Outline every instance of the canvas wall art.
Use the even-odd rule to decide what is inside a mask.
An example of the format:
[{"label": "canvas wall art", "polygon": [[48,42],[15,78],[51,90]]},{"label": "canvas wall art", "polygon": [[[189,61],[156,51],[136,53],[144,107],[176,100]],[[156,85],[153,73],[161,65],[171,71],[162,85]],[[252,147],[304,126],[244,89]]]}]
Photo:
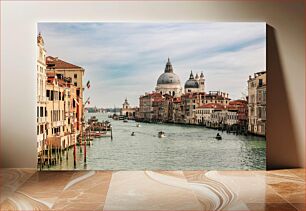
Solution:
[{"label": "canvas wall art", "polygon": [[80,170],[85,169],[110,170],[250,170],[266,168],[266,118],[266,24],[262,22],[214,22],[192,23],[118,23],[96,22],[39,22],[37,33],[37,150],[38,157],[37,168],[43,170]]}]

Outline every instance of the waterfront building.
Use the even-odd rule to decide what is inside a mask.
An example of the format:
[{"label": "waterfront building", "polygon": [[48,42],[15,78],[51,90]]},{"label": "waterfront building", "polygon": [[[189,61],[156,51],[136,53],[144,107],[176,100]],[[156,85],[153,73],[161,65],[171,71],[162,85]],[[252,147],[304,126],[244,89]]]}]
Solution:
[{"label": "waterfront building", "polygon": [[70,78],[73,85],[76,89],[76,109],[77,113],[76,114],[77,130],[77,134],[79,134],[81,130],[83,114],[83,89],[84,91],[83,82],[83,78],[85,70],[83,68],[73,64],[67,62],[60,59],[56,57],[48,56],[46,59],[47,68],[47,72],[51,72],[55,74],[59,78]]},{"label": "waterfront building", "polygon": [[205,104],[210,103],[216,103],[224,105],[228,105],[230,101],[229,94],[224,92],[218,91],[208,91],[210,92],[206,93],[205,98]]},{"label": "waterfront building", "polygon": [[155,89],[156,91],[157,92],[161,94],[161,95],[168,94],[175,97],[180,97],[182,93],[182,88],[181,86],[179,77],[175,74],[171,63],[169,57],[163,74],[160,75],[157,81],[157,85]]},{"label": "waterfront building", "polygon": [[189,79],[185,82],[184,89],[185,87],[185,93],[202,92],[206,91],[205,90],[205,81],[203,71],[200,76],[200,78],[197,73],[195,77],[194,78],[192,71],[191,71]]},{"label": "waterfront building", "polygon": [[237,125],[238,123],[238,109],[236,108],[227,108],[227,110],[223,111],[224,115],[223,116],[224,119],[222,121],[223,126],[230,126]]},{"label": "waterfront building", "polygon": [[129,119],[135,119],[136,109],[137,108],[132,108],[128,102],[127,97],[122,105],[122,108],[120,113],[125,116]]},{"label": "waterfront building", "polygon": [[237,113],[237,123],[239,128],[238,128],[240,132],[246,133],[248,129],[248,102],[245,100],[243,100],[239,99],[241,100],[236,100],[230,101],[228,107],[231,109],[236,111]]},{"label": "waterfront building", "polygon": [[78,125],[77,118],[78,109],[77,104],[77,89],[72,82],[71,78],[66,78],[64,79],[65,85],[65,109],[66,109],[64,113],[65,113],[66,120],[65,125],[66,123],[66,128],[65,135],[71,136],[68,139],[68,146],[71,146],[75,144],[77,140],[77,123]]},{"label": "waterfront building", "polygon": [[163,97],[161,93],[157,92],[153,92],[151,93],[147,93],[139,98],[139,120],[142,121],[147,121],[152,122],[150,121],[155,121],[161,118],[160,115],[161,115],[160,104],[162,100]]},{"label": "waterfront building", "polygon": [[[219,124],[220,120],[220,115],[216,112],[222,111],[224,108],[224,106],[220,104],[216,103],[209,103],[202,105],[195,109],[196,120],[196,124],[198,124],[203,125],[207,127],[212,127],[212,123],[214,122],[214,125],[218,122]],[[214,118],[215,117],[214,121],[212,119],[212,115],[215,112]]]},{"label": "waterfront building", "polygon": [[251,133],[265,136],[266,132],[266,71],[261,71],[263,72],[258,72],[254,74],[254,77],[249,76],[248,85],[248,131]]},{"label": "waterfront building", "polygon": [[172,105],[172,117],[170,121],[170,122],[177,123],[184,123],[183,119],[184,121],[183,107],[181,101],[182,103],[181,97],[175,97],[177,98],[173,98]]},{"label": "waterfront building", "polygon": [[169,95],[170,94],[165,94],[162,99],[161,102],[161,121],[164,122],[171,122],[172,120],[173,114],[172,116],[173,108],[172,104],[173,102],[173,96]]},{"label": "waterfront building", "polygon": [[43,150],[44,146],[44,143],[47,137],[46,128],[47,130],[47,122],[46,115],[47,117],[46,106],[46,77],[47,79],[46,72],[46,51],[44,47],[44,41],[42,36],[40,32],[37,37],[37,59],[36,63],[37,81],[37,152],[39,153]]},{"label": "waterfront building", "polygon": [[216,105],[214,109],[211,114],[209,126],[215,128],[219,128],[225,124],[226,112],[223,110],[225,110],[225,106],[221,104],[216,104]]},{"label": "waterfront building", "polygon": [[76,87],[72,83],[71,78],[58,78],[58,76],[51,72],[48,72],[47,75],[46,94],[47,100],[47,110],[48,116],[47,120],[48,124],[47,133],[47,145],[53,147],[53,148],[64,149],[75,144],[77,139],[77,102],[77,98]]},{"label": "waterfront building", "polygon": [[184,123],[190,124],[194,124],[197,122],[195,112],[196,108],[202,105],[205,99],[205,93],[203,92],[189,92],[184,94],[183,94],[181,98],[182,110],[183,115]]}]

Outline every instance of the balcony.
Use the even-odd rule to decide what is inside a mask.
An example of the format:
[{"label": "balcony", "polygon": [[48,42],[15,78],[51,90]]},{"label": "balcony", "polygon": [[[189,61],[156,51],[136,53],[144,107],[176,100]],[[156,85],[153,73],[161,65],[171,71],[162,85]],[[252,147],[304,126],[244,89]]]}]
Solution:
[{"label": "balcony", "polygon": [[48,99],[44,96],[39,95],[38,97],[37,95],[37,101],[40,102],[46,102],[47,100]]},{"label": "balcony", "polygon": [[65,124],[64,121],[55,121],[53,122],[52,123],[52,127],[56,127],[63,126]]},{"label": "balcony", "polygon": [[37,120],[38,123],[46,123],[47,121],[47,117],[38,117]]}]

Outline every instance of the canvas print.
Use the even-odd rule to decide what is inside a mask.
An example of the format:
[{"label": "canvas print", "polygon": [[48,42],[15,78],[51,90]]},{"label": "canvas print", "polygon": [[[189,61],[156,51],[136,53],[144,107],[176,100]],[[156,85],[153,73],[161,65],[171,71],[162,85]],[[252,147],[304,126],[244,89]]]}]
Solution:
[{"label": "canvas print", "polygon": [[266,169],[266,85],[266,24],[262,22],[251,22],[152,23],[68,22],[39,22],[37,30],[37,164],[37,168],[43,170],[72,170],[76,169],[119,170],[249,170]]}]

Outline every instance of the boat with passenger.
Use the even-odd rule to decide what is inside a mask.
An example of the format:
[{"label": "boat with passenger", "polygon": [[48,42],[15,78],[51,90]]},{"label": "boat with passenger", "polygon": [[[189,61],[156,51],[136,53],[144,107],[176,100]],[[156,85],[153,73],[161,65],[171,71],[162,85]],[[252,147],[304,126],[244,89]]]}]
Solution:
[{"label": "boat with passenger", "polygon": [[222,140],[222,137],[218,132],[215,138],[218,140]]},{"label": "boat with passenger", "polygon": [[165,132],[161,131],[159,133],[158,131],[158,136],[159,138],[163,138],[166,137]]}]

